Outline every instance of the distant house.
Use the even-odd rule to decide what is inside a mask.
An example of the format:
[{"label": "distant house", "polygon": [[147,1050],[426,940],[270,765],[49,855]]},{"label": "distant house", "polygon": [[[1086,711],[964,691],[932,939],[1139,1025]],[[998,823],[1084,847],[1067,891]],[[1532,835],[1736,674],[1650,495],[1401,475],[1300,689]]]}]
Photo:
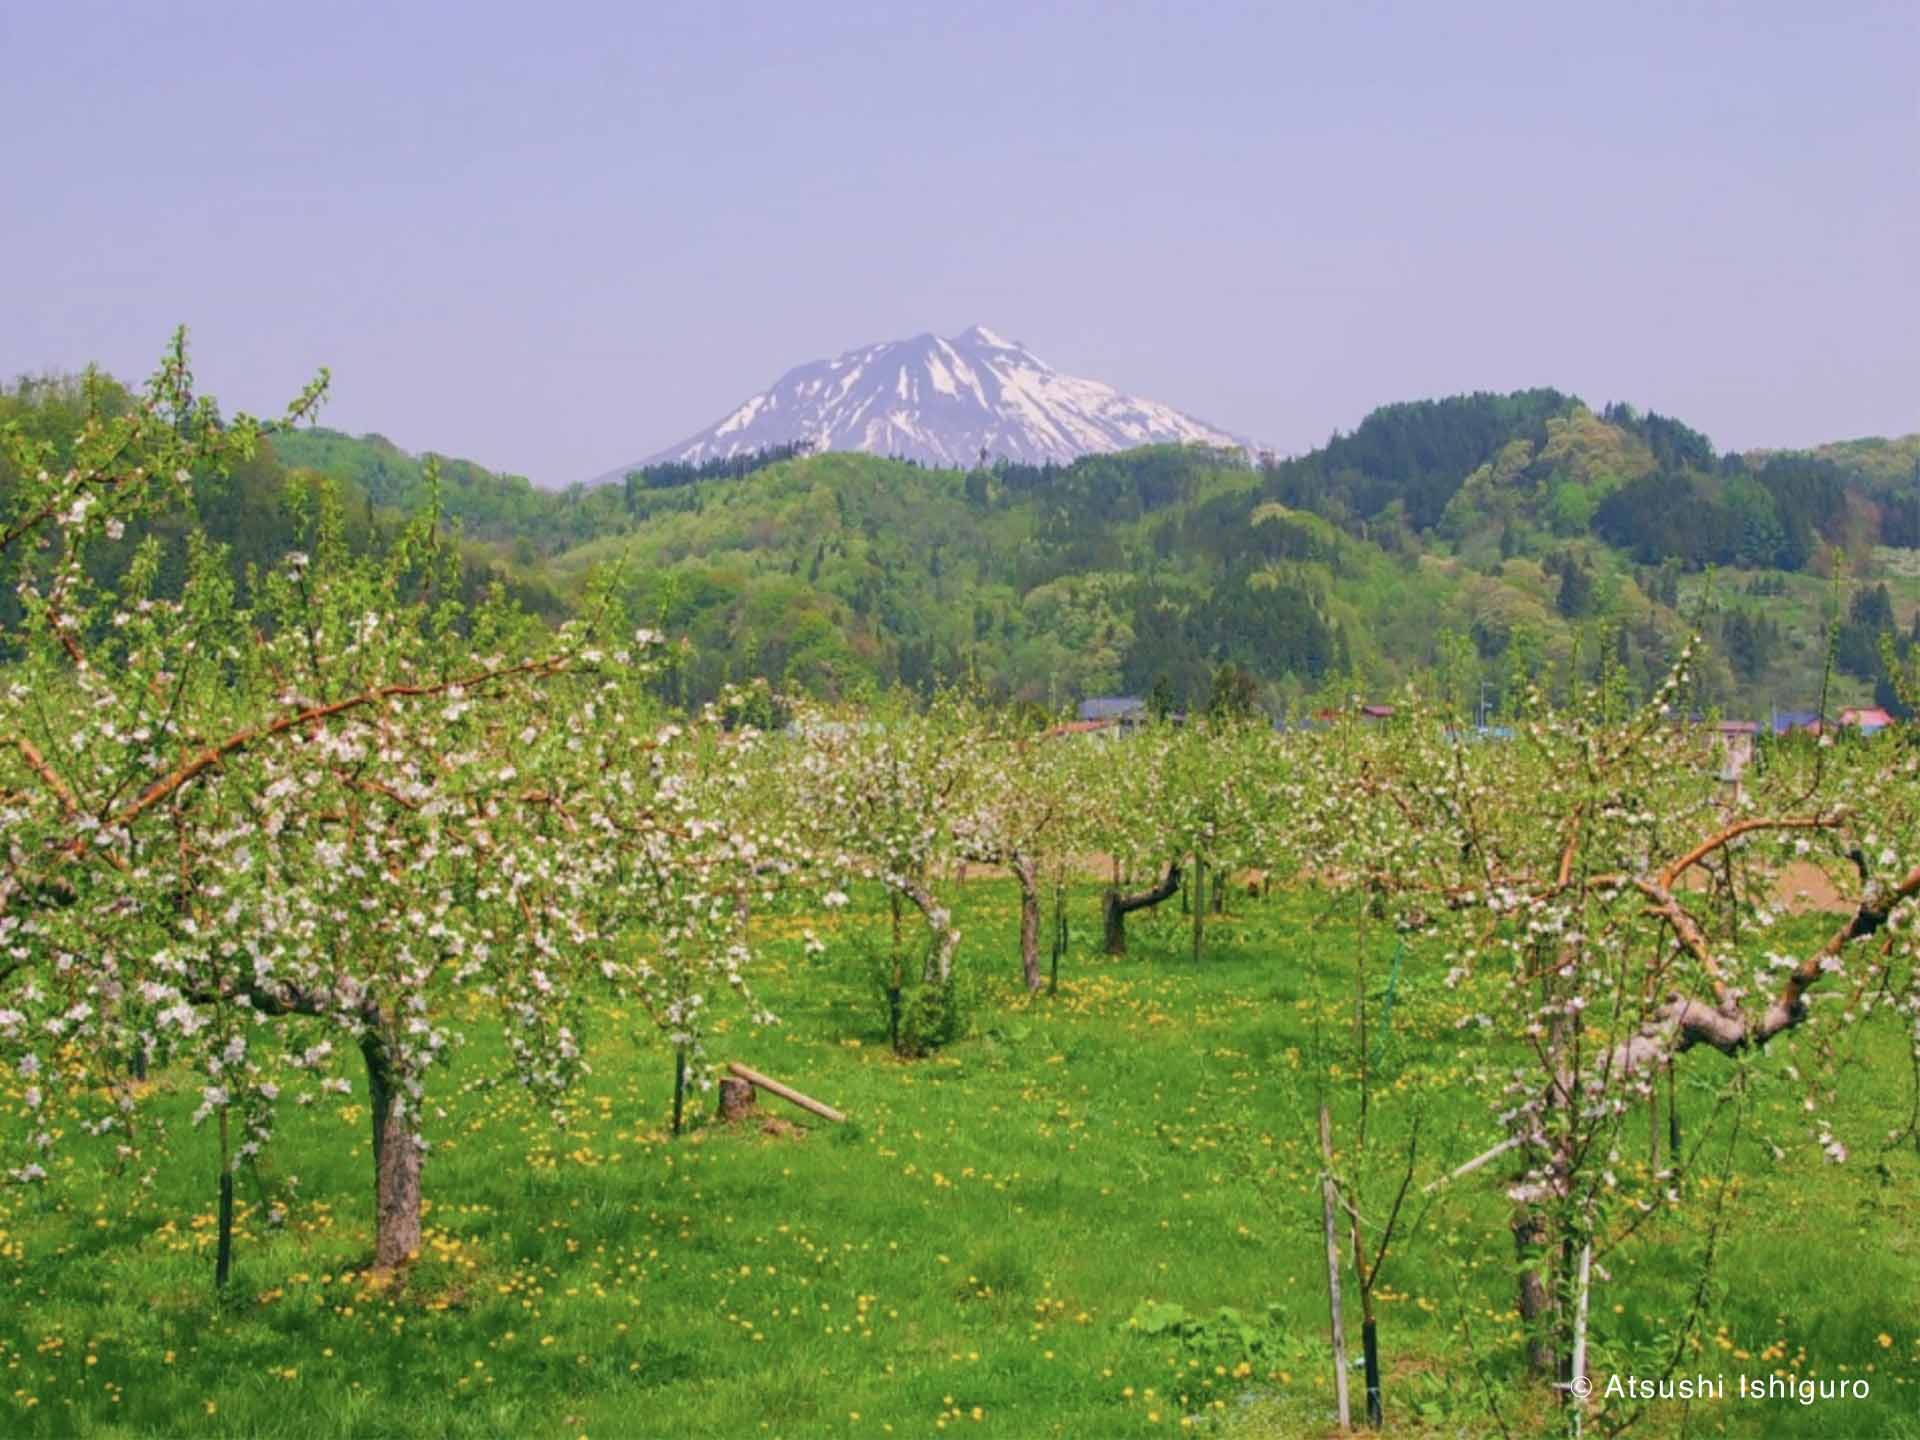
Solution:
[{"label": "distant house", "polygon": [[[1844,707],[1832,723],[1843,729],[1854,729],[1865,735],[1872,735],[1894,724],[1896,719],[1885,708],[1875,707]],[[1781,711],[1775,713],[1772,732],[1778,736],[1797,731],[1818,735],[1824,731],[1821,717],[1817,711]]]},{"label": "distant house", "polygon": [[1878,707],[1848,707],[1840,712],[1838,723],[1844,727],[1856,727],[1864,734],[1873,734],[1893,724],[1895,719],[1886,709]]}]

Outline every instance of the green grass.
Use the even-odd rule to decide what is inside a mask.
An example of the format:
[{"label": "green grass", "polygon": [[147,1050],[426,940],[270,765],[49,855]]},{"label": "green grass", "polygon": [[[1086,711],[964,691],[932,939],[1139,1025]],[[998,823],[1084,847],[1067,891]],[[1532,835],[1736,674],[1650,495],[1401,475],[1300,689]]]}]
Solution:
[{"label": "green grass", "polygon": [[[150,1190],[102,1170],[100,1152],[77,1146],[48,1189],[0,1191],[0,1433],[11,1435],[482,1436],[1127,1436],[1195,1428],[1230,1436],[1318,1436],[1332,1431],[1313,1115],[1317,1085],[1328,1076],[1343,1144],[1355,1133],[1349,1003],[1358,938],[1337,923],[1311,930],[1321,898],[1275,896],[1217,924],[1196,967],[1178,914],[1137,926],[1128,960],[1093,957],[1090,892],[1057,999],[1014,990],[1012,893],[996,882],[966,888],[962,966],[986,982],[969,1037],[929,1061],[896,1061],[854,931],[878,933],[878,920],[809,921],[832,942],[824,960],[803,958],[795,920],[762,920],[772,958],[763,988],[786,1023],[766,1032],[737,1024],[713,1046],[847,1110],[842,1128],[765,1101],[781,1133],[707,1126],[668,1138],[672,1058],[611,1009],[592,1016],[595,1069],[558,1134],[512,1084],[489,1085],[484,1040],[434,1077],[427,1247],[400,1290],[371,1288],[367,1117],[318,1109],[290,1114],[257,1184],[243,1175],[235,1279],[224,1305],[212,1297],[213,1135],[188,1128],[189,1086],[161,1075],[171,1140]],[[1696,1404],[1687,1434],[1920,1436],[1920,1157],[1862,1143],[1847,1167],[1818,1164],[1785,1065],[1831,1075],[1844,1132],[1876,1138],[1904,1120],[1910,1071],[1905,1039],[1889,1024],[1837,1039],[1823,1069],[1820,1022],[1796,1046],[1758,1061],[1718,1258],[1685,1372],[1759,1373],[1800,1360],[1795,1373],[1869,1378],[1868,1402]],[[1534,1435],[1558,1421],[1518,1372],[1506,1213],[1494,1167],[1453,1188],[1387,1262],[1380,1308],[1391,1433]],[[1405,955],[1389,1027],[1375,1008],[1375,1142],[1389,1148],[1421,1106],[1427,1167],[1472,1155],[1497,1134],[1468,1075],[1488,1059],[1489,1031],[1455,1025],[1486,999],[1443,989],[1437,956]],[[1595,1294],[1596,1370],[1653,1355],[1690,1304],[1730,1113],[1715,1102],[1735,1068],[1711,1054],[1682,1062],[1685,1142],[1702,1146],[1692,1205],[1652,1222]],[[1376,929],[1367,951],[1378,1002],[1396,942]],[[1680,1434],[1681,1408],[1655,1405],[1634,1435]],[[1393,1186],[1385,1164],[1369,1169],[1368,1197]],[[263,1199],[287,1205],[285,1224],[266,1224]]]}]

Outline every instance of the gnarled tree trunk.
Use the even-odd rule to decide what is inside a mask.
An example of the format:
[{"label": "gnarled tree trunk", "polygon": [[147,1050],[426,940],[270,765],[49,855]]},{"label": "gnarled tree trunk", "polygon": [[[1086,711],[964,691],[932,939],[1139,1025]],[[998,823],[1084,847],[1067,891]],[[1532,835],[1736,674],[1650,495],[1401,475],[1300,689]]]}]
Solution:
[{"label": "gnarled tree trunk", "polygon": [[1163,878],[1152,889],[1123,895],[1116,886],[1106,893],[1103,910],[1105,937],[1105,953],[1117,956],[1126,954],[1125,916],[1133,911],[1159,904],[1174,895],[1179,889],[1182,871],[1179,860],[1171,861]]},{"label": "gnarled tree trunk", "polygon": [[421,1151],[417,1141],[413,1107],[394,1067],[383,1035],[375,1028],[362,1040],[361,1048],[368,1073],[375,1189],[375,1269],[385,1271],[396,1269],[416,1256],[421,1246]]},{"label": "gnarled tree trunk", "polygon": [[937,902],[933,894],[920,881],[907,879],[899,882],[899,891],[920,910],[932,933],[934,942],[923,967],[923,984],[945,986],[951,979],[953,957],[960,939],[960,932],[953,927],[951,913]]}]

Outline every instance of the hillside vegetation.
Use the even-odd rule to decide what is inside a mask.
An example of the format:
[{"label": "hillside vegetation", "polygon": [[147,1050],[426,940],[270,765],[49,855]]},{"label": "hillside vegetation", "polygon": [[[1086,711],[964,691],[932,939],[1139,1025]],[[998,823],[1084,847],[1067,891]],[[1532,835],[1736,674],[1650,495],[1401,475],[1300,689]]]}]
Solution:
[{"label": "hillside vegetation", "polygon": [[[688,647],[670,682],[677,700],[707,699],[725,682],[758,676],[830,698],[960,680],[1053,709],[1093,694],[1156,694],[1173,707],[1202,704],[1224,684],[1255,693],[1274,714],[1300,711],[1327,695],[1382,692],[1410,672],[1444,664],[1465,707],[1496,712],[1528,681],[1562,694],[1606,652],[1645,688],[1686,631],[1699,627],[1711,642],[1702,692],[1710,703],[1757,716],[1818,703],[1834,624],[1838,626],[1830,703],[1889,702],[1879,646],[1883,630],[1907,639],[1920,608],[1920,438],[1846,441],[1807,452],[1725,455],[1680,421],[1542,390],[1386,406],[1307,456],[1251,463],[1237,452],[1154,447],[1057,466],[996,464],[962,473],[854,454],[779,454],[634,472],[623,485],[548,491],[466,460],[413,457],[383,438],[316,429],[281,435],[248,466],[205,483],[220,494],[200,511],[243,567],[289,534],[282,494],[294,475],[324,475],[342,492],[356,545],[380,546],[433,497],[462,535],[470,589],[501,583],[534,612],[556,618],[578,602],[591,573],[618,565],[627,598]],[[76,382],[22,382],[0,402],[0,419],[60,434],[89,400]],[[124,391],[104,381],[90,403],[124,404]]]}]

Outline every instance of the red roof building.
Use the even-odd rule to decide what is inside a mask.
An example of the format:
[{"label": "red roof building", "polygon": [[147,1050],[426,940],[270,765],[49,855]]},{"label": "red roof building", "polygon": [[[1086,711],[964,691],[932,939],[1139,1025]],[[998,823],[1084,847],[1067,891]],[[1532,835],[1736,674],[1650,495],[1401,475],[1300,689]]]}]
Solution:
[{"label": "red roof building", "polygon": [[1894,723],[1894,717],[1882,707],[1851,707],[1842,710],[1838,718],[1840,726],[1856,726],[1864,733],[1873,733]]}]

